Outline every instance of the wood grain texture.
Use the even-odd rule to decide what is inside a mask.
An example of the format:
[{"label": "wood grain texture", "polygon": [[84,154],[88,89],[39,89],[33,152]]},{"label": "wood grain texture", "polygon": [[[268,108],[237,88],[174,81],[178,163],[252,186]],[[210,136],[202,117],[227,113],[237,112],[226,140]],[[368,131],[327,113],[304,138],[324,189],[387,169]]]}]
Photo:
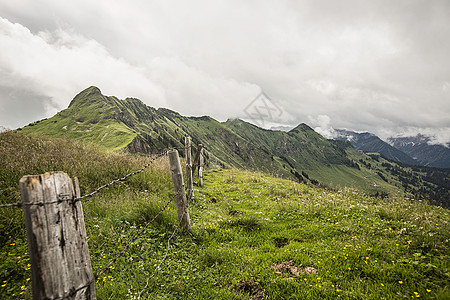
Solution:
[{"label": "wood grain texture", "polygon": [[173,182],[175,195],[175,200],[177,211],[179,223],[182,228],[189,231],[191,228],[189,214],[186,205],[186,196],[182,171],[179,156],[177,150],[171,150],[168,152],[169,158],[169,163]]},{"label": "wood grain texture", "polygon": [[34,299],[56,299],[60,298],[79,299],[96,299],[92,270],[90,261],[81,202],[65,201],[55,202],[62,199],[72,199],[79,196],[79,187],[75,188],[69,176],[62,172],[53,172],[40,175],[25,176],[19,181],[24,210],[24,214],[32,271],[32,286]]}]

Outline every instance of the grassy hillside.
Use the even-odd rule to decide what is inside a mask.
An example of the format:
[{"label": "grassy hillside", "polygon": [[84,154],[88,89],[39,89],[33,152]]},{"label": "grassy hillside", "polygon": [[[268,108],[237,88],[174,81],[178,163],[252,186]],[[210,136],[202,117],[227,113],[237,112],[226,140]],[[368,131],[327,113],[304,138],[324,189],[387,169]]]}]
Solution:
[{"label": "grassy hillside", "polygon": [[[248,171],[215,169],[205,172],[204,186],[199,188],[189,208],[193,230],[192,234],[177,232],[171,241],[167,258],[148,284],[143,294],[143,299],[337,299],[400,299],[405,298],[448,299],[450,272],[449,260],[450,216],[448,210],[396,197],[382,199],[369,197],[353,189],[329,190]],[[24,174],[38,174],[53,170],[61,170],[78,177],[84,194],[147,163],[150,157],[110,152],[99,146],[57,139],[51,139],[7,132],[0,134],[0,201],[4,203],[19,201],[18,181]],[[171,179],[166,158],[161,158],[146,171],[110,188],[83,202],[88,241],[94,272],[107,265],[141,227],[145,225],[172,195]],[[176,225],[176,213],[173,204],[164,212],[108,271],[96,283],[97,299],[136,299],[146,284],[147,280],[166,253],[167,241]],[[16,208],[3,208],[0,215],[0,264],[0,299],[31,299],[30,267],[21,209]]]},{"label": "grassy hillside", "polygon": [[325,139],[305,124],[301,124],[288,133],[277,131],[265,130],[240,120],[232,120],[221,123],[209,117],[186,117],[167,109],[155,109],[145,105],[137,99],[120,100],[112,96],[104,96],[98,88],[90,87],[75,96],[68,108],[60,112],[52,118],[33,123],[20,130],[24,133],[41,135],[95,143],[107,149],[117,150],[125,149],[131,152],[155,153],[167,148],[174,147],[183,148],[184,136],[191,136],[194,144],[202,143],[206,150],[207,164],[211,166],[233,167],[265,172],[281,177],[335,186],[352,185],[373,194],[379,191],[388,192],[395,190],[390,184],[384,182],[377,176],[368,176],[355,167],[355,163],[347,157],[346,150]]},{"label": "grassy hillside", "polygon": [[[173,147],[183,148],[185,136],[191,136],[194,145],[202,143],[206,151],[206,163],[211,167],[231,167],[264,172],[279,177],[338,188],[348,186],[355,187],[371,195],[379,195],[396,194],[405,192],[415,198],[435,200],[439,205],[450,206],[450,188],[446,182],[450,182],[450,171],[437,173],[405,169],[397,164],[389,162],[379,163],[379,159],[356,150],[347,142],[326,140],[304,123],[288,132],[266,130],[240,120],[231,120],[221,123],[208,116],[200,117],[186,117],[168,109],[155,109],[144,104],[140,100],[131,98],[120,100],[113,96],[104,96],[98,88],[90,87],[76,95],[68,107],[51,118],[33,123],[19,130],[27,134],[36,134],[79,141],[92,142],[108,150],[144,153],[157,153],[164,149]],[[401,169],[400,173],[391,171]],[[409,172],[411,176],[403,176]]]}]

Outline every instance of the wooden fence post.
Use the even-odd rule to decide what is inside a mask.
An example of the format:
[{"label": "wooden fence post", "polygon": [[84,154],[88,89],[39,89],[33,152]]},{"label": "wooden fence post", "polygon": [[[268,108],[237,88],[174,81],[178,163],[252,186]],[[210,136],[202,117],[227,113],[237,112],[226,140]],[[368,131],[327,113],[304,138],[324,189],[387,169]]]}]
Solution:
[{"label": "wooden fence post", "polygon": [[188,199],[194,199],[193,182],[192,161],[191,148],[191,138],[189,137],[185,137],[185,143],[186,163],[186,175],[187,195]]},{"label": "wooden fence post", "polygon": [[203,148],[202,144],[198,144],[198,148],[193,162],[192,172],[193,174],[193,178],[195,178],[195,175],[196,169],[199,165],[200,153],[202,148]]},{"label": "wooden fence post", "polygon": [[191,228],[189,214],[186,205],[186,195],[184,187],[183,175],[179,158],[178,151],[174,149],[168,152],[170,168],[174,187],[175,196],[175,200],[177,209],[178,219],[181,227],[189,231]]},{"label": "wooden fence post", "polygon": [[199,167],[198,171],[199,175],[199,186],[203,186],[203,172],[204,158],[204,154],[202,145],[200,143],[199,148],[199,154],[200,152],[199,159]]},{"label": "wooden fence post", "polygon": [[80,201],[74,202],[69,200],[80,196],[77,178],[74,179],[74,185],[68,174],[61,172],[53,172],[40,175],[26,176],[22,177],[19,183],[21,192],[32,272],[32,287],[34,299],[55,299],[59,298],[82,299],[96,299],[94,277],[93,277],[86,236],[82,207]]}]

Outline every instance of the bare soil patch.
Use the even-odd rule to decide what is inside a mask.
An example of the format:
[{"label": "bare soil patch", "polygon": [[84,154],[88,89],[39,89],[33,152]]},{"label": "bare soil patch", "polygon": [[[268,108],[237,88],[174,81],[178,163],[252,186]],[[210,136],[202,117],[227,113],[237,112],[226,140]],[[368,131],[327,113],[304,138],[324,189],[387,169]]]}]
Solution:
[{"label": "bare soil patch", "polygon": [[306,273],[311,274],[315,274],[317,273],[317,269],[308,266],[304,267],[299,267],[295,266],[293,260],[288,260],[290,261],[284,261],[270,266],[270,268],[274,270],[276,274],[280,275],[284,272],[286,273],[290,273],[296,276],[298,276],[301,274]]},{"label": "bare soil patch", "polygon": [[260,287],[258,283],[252,280],[245,280],[238,282],[232,290],[238,293],[245,293],[250,295],[252,300],[259,300],[264,299],[265,294],[263,289]]}]

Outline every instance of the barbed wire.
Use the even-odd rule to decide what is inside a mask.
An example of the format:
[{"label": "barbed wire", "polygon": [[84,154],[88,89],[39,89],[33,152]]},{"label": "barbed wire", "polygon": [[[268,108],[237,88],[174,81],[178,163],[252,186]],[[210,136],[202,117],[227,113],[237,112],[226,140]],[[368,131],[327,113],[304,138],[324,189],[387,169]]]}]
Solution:
[{"label": "barbed wire", "polygon": [[163,207],[150,221],[148,221],[146,225],[137,233],[135,235],[128,243],[124,248],[115,258],[110,261],[110,263],[99,272],[90,280],[85,284],[75,289],[68,292],[67,294],[60,297],[54,298],[51,300],[59,300],[66,299],[72,297],[79,291],[90,286],[92,284],[96,282],[98,278],[112,266],[126,251],[132,244],[148,227],[158,216],[162,214],[162,212],[166,210],[168,206],[173,200],[177,194],[174,195]]},{"label": "barbed wire", "polygon": [[129,173],[121,178],[116,179],[105,185],[101,186],[92,192],[81,197],[77,198],[76,198],[72,201],[79,201],[86,198],[91,197],[99,192],[103,189],[112,185],[116,183],[116,182],[123,181],[127,178],[134,175],[141,173],[157,159],[168,154],[168,150],[165,150],[165,151],[158,154],[153,158],[143,167],[139,170]]},{"label": "barbed wire", "polygon": [[105,271],[109,269],[110,266],[117,261],[118,257],[119,259],[131,245],[145,230],[168,206],[173,200],[175,198],[176,194],[174,194],[174,195],[165,205],[153,218],[153,219],[148,222],[130,241],[124,248],[105,268],[96,275],[95,276],[95,280],[97,280]]},{"label": "barbed wire", "polygon": [[1,204],[0,203],[0,208],[13,207],[21,207],[22,205],[22,203],[20,202],[15,202],[17,203]]},{"label": "barbed wire", "polygon": [[92,192],[81,197],[75,198],[69,194],[61,194],[57,195],[57,200],[52,201],[48,202],[32,203],[26,203],[20,202],[5,204],[0,204],[0,208],[13,207],[33,206],[36,205],[40,206],[58,203],[61,203],[65,201],[73,201],[74,203],[93,196],[98,193],[102,190],[120,181],[124,181],[129,177],[138,174],[142,172],[147,168],[157,159],[168,154],[168,150],[165,150],[157,155],[148,162],[145,166],[138,170],[127,174],[120,178],[113,180],[109,183],[102,185]]},{"label": "barbed wire", "polygon": [[[183,218],[186,213],[186,211],[184,211],[180,219],[179,217],[179,221],[178,224],[172,233],[168,240],[167,244],[167,248],[165,254],[163,258],[153,272],[151,276],[149,276],[144,287],[141,291],[138,297],[138,300],[140,299],[143,294],[145,290],[148,286],[150,279],[156,274],[157,270],[159,270],[162,264],[166,259],[169,251],[170,245],[170,241],[180,226]],[[176,193],[174,196],[175,197]]]},{"label": "barbed wire", "polygon": [[155,275],[157,271],[165,260],[168,254],[170,245],[170,241],[178,229],[179,226],[177,225],[176,227],[169,238],[167,244],[167,248],[165,254],[163,258],[155,269],[153,273],[147,280],[146,284],[140,293],[138,297],[138,299],[140,299],[145,290],[148,286],[150,279]]}]

